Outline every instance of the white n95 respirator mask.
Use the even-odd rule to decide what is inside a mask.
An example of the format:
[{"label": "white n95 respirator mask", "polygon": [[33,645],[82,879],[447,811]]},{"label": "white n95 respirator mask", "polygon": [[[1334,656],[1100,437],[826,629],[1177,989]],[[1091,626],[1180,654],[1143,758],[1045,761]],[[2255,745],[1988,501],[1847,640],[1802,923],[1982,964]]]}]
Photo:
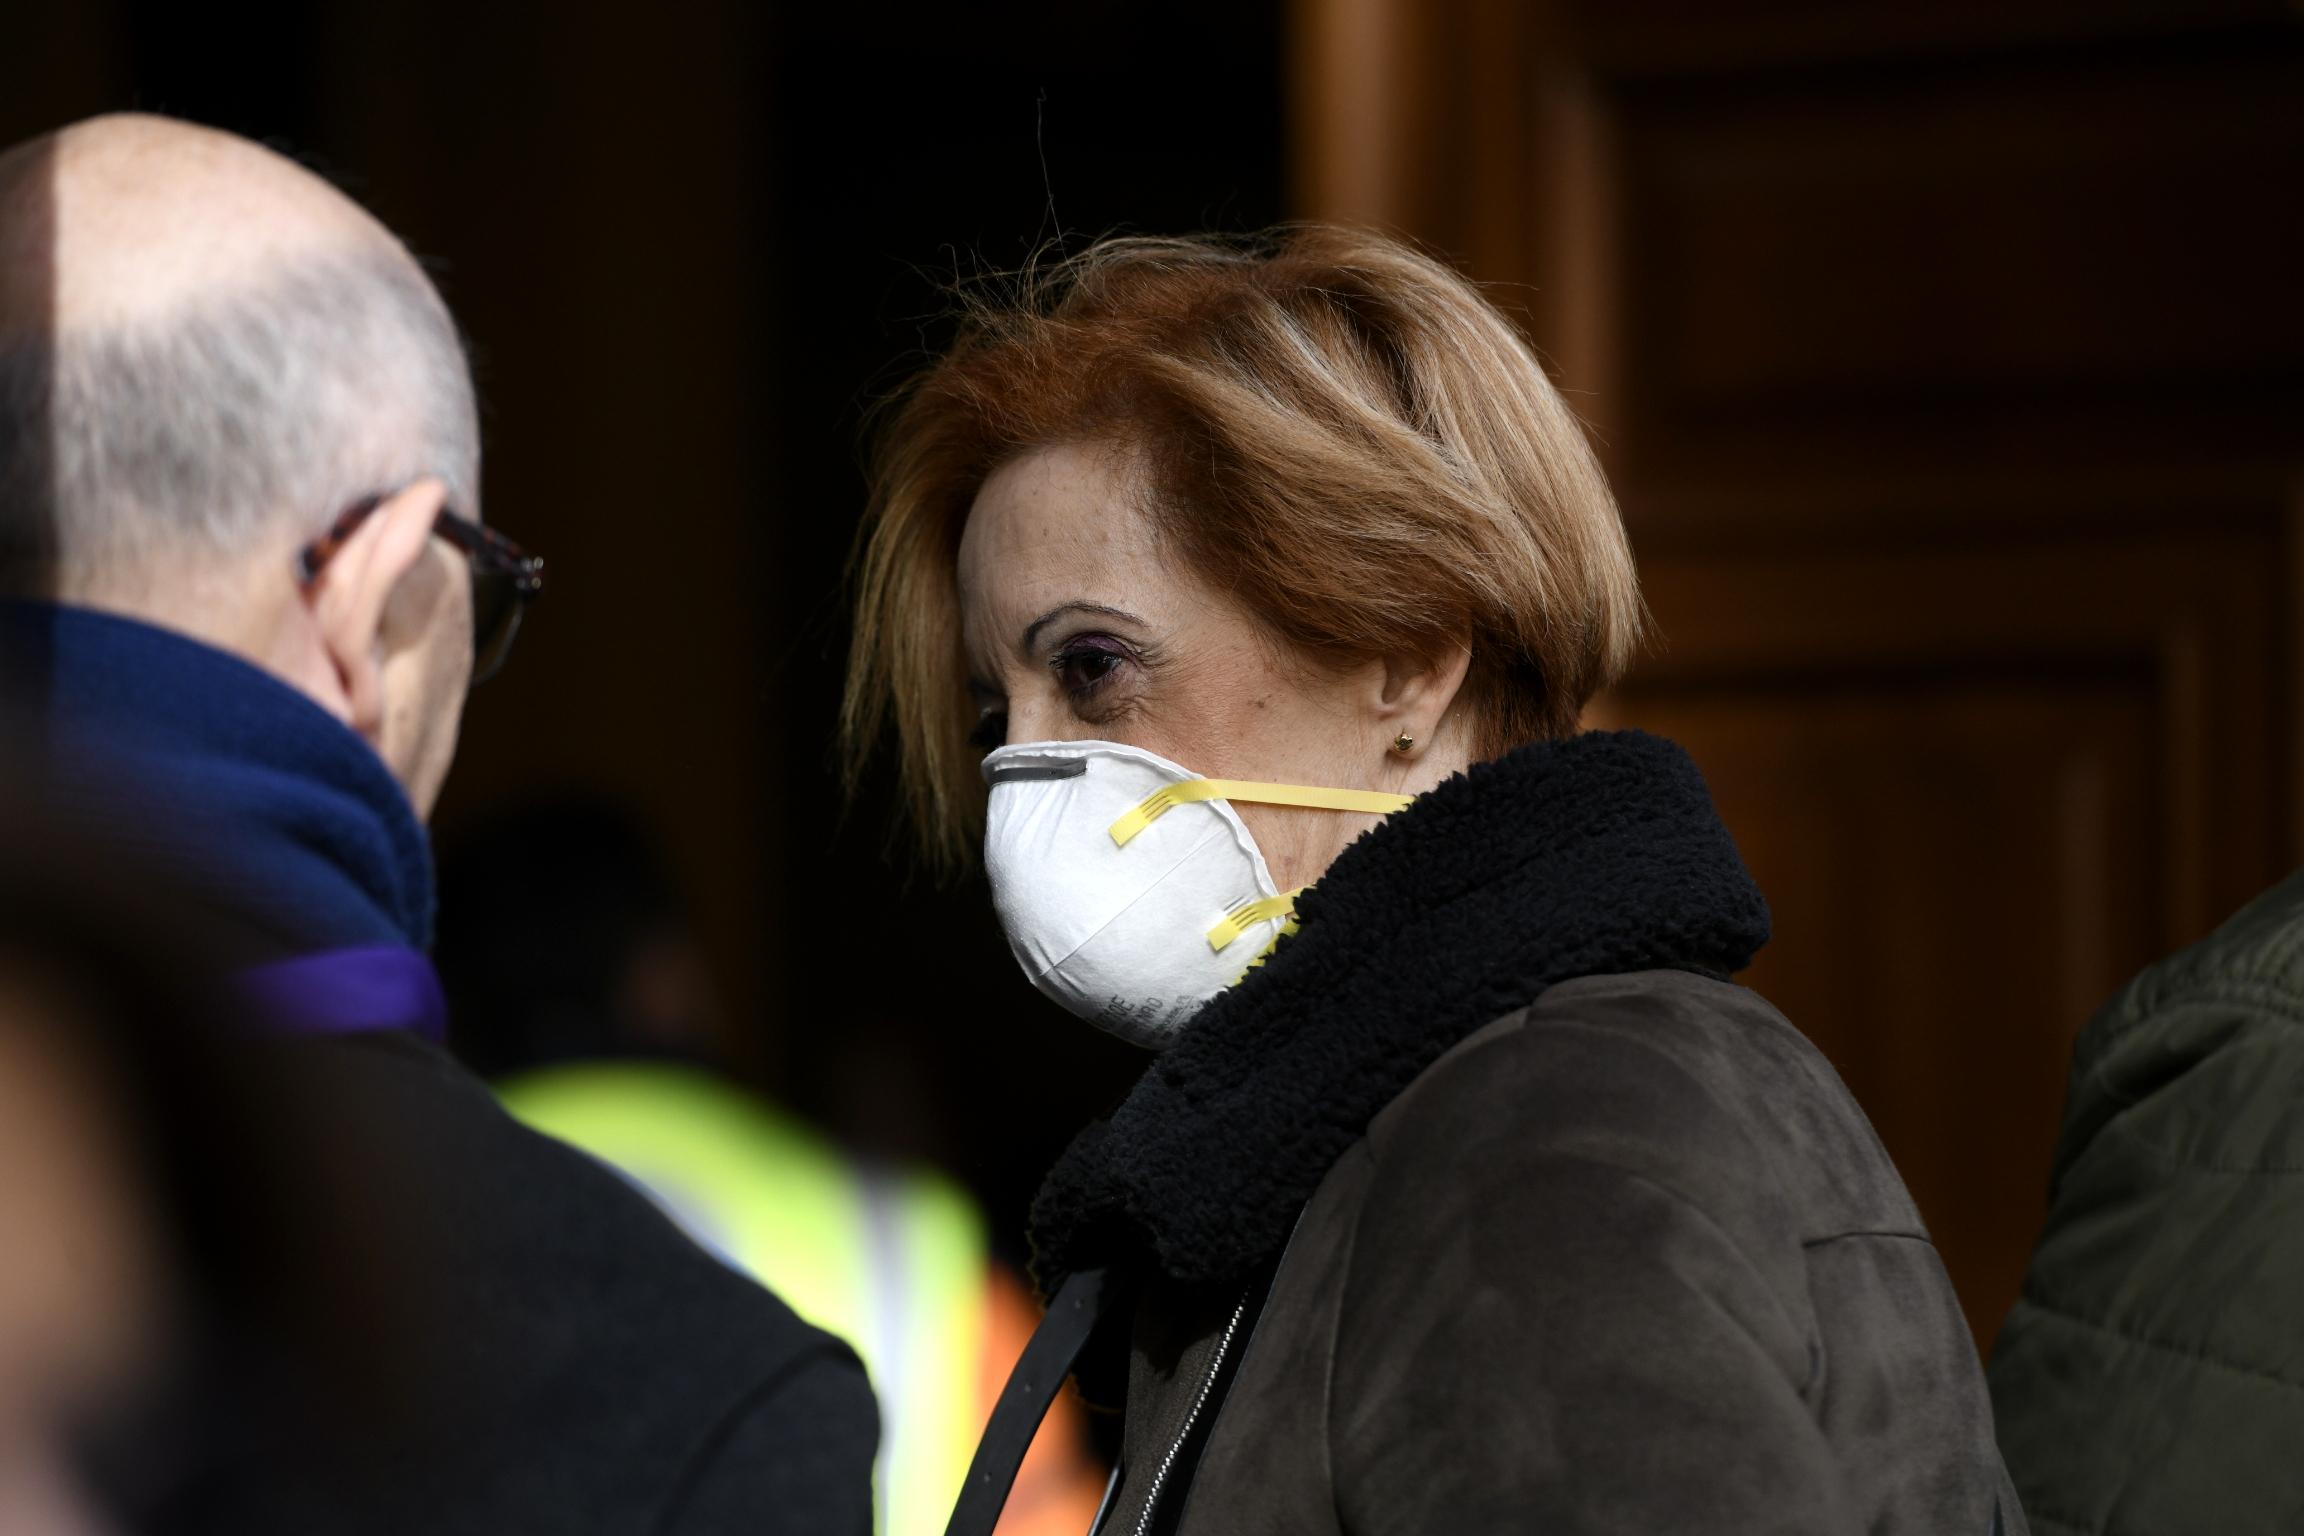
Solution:
[{"label": "white n95 respirator mask", "polygon": [[1279,891],[1260,851],[1230,800],[1387,814],[1408,805],[1408,797],[1386,793],[1206,779],[1148,751],[1113,742],[1073,741],[1004,746],[987,755],[982,768],[990,790],[984,858],[993,900],[1013,953],[1034,985],[1074,1014],[1147,1049],[1161,1049],[1208,1000],[1243,975],[1289,925],[1297,891]]}]

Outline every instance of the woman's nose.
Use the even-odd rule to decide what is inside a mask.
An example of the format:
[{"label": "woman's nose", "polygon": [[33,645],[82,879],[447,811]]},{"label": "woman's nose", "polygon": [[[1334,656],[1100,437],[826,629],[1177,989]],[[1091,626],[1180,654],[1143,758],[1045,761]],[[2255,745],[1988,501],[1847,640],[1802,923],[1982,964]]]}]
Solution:
[{"label": "woman's nose", "polygon": [[1005,740],[1009,744],[1034,742],[1094,739],[1099,733],[1083,724],[1067,710],[1043,705],[1028,705],[1012,700],[1008,713]]}]

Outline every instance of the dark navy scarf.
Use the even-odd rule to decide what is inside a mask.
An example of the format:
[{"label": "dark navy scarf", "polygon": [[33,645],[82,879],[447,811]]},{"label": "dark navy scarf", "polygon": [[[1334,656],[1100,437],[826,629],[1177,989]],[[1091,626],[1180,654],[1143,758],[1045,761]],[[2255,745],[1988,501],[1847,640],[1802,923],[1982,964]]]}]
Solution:
[{"label": "dark navy scarf", "polygon": [[136,852],[252,924],[281,959],[250,974],[250,987],[276,1023],[313,1032],[405,1027],[438,1036],[443,1016],[437,981],[422,953],[432,939],[434,884],[428,835],[400,786],[366,742],[296,689],[236,657],[172,632],[109,614],[51,604],[0,602],[0,700],[66,808],[120,834]]}]

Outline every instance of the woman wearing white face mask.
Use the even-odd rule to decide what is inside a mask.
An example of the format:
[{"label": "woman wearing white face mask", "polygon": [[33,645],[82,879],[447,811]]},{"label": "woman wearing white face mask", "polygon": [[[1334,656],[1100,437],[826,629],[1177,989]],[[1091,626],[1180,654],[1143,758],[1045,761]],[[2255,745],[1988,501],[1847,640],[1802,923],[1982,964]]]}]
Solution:
[{"label": "woman wearing white face mask", "polygon": [[1581,707],[1624,666],[1641,626],[1636,577],[1610,495],[1572,418],[1510,325],[1446,268],[1372,235],[1303,228],[1257,243],[1108,241],[968,319],[954,348],[917,380],[880,441],[846,725],[857,753],[891,720],[928,847],[957,859],[977,837],[1012,950],[1044,993],[1162,1057],[1109,1122],[1085,1132],[1046,1183],[1032,1233],[1052,1316],[990,1430],[953,1529],[986,1530],[1034,1408],[1075,1355],[1088,1393],[1126,1407],[1122,1460],[1100,1529],[1119,1532],[1926,1531],[2017,1529],[1975,1355],[1950,1286],[1897,1174],[1829,1065],[1766,1003],[1728,982],[1766,939],[1767,914],[1685,755],[1651,736],[1577,734]]}]

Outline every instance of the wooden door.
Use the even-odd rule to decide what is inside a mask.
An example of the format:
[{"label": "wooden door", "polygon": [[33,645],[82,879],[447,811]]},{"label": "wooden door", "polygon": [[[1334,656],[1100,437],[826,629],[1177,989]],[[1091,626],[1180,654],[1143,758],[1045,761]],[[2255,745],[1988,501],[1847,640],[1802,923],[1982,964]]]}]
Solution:
[{"label": "wooden door", "polygon": [[1775,911],[1777,937],[1747,979],[1806,1029],[1846,1076],[1907,1176],[1986,1348],[2015,1294],[2041,1216],[2071,1040],[2094,1008],[2140,965],[2199,936],[2296,861],[2298,474],[2304,450],[2304,13],[2277,3],[1948,4],[1693,0],[1298,0],[1294,123],[1299,212],[1398,228],[1439,247],[1517,308],[1599,436],[1640,554],[1660,639],[1598,719],[1660,730],[1693,750]]}]

